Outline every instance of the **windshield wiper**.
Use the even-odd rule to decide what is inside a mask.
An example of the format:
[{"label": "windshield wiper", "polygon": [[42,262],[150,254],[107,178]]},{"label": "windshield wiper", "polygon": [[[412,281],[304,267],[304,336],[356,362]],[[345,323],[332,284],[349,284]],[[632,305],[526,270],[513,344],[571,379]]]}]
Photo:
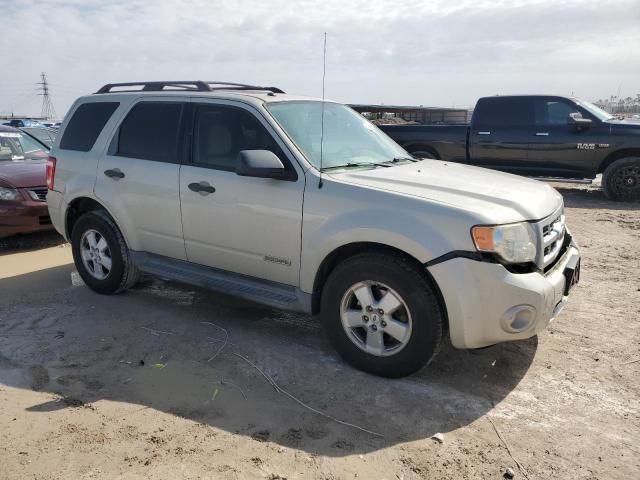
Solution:
[{"label": "windshield wiper", "polygon": [[351,162],[346,164],[327,167],[325,167],[321,170],[324,171],[338,169],[345,168],[343,169],[350,168],[363,167],[367,166],[380,167],[392,167],[387,163],[363,162]]},{"label": "windshield wiper", "polygon": [[394,157],[392,160],[393,163],[397,163],[402,161],[406,161],[417,162],[423,160],[413,157]]}]

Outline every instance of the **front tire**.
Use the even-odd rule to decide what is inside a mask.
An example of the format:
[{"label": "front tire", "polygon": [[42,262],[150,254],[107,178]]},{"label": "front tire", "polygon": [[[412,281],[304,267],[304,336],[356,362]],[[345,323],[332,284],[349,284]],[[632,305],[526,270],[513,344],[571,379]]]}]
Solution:
[{"label": "front tire", "polygon": [[640,200],[640,158],[632,157],[617,160],[607,167],[603,174],[602,182],[602,186],[605,196],[610,199],[616,201],[636,201]]},{"label": "front tire", "polygon": [[362,253],[354,256],[339,264],[330,275],[323,289],[321,308],[324,327],[332,344],[342,358],[358,369],[380,376],[395,378],[412,374],[430,362],[438,352],[442,340],[445,315],[432,284],[407,258],[396,254],[378,253]]},{"label": "front tire", "polygon": [[130,259],[128,249],[121,233],[107,212],[102,210],[97,210],[83,214],[74,225],[71,236],[72,251],[75,265],[78,272],[86,285],[97,293],[106,294],[114,294],[131,287],[137,279],[138,273]]}]

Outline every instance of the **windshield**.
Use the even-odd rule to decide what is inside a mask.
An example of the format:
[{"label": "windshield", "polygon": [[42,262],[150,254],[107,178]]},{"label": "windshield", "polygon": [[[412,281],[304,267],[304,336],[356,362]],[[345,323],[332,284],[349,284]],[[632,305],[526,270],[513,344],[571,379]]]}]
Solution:
[{"label": "windshield", "polygon": [[28,136],[18,132],[12,132],[0,131],[0,161],[23,160],[27,158],[47,158],[47,152],[44,147]]},{"label": "windshield", "polygon": [[615,117],[607,112],[601,108],[589,102],[583,101],[581,100],[577,102],[580,106],[584,108],[601,121],[604,121],[614,119]]},{"label": "windshield", "polygon": [[[322,169],[352,166],[372,167],[377,164],[412,158],[409,154],[371,123],[345,105],[326,102],[324,106],[324,132],[322,146]],[[323,104],[318,101],[276,102],[266,104],[267,108],[310,163],[320,170],[322,124],[321,123]]]}]

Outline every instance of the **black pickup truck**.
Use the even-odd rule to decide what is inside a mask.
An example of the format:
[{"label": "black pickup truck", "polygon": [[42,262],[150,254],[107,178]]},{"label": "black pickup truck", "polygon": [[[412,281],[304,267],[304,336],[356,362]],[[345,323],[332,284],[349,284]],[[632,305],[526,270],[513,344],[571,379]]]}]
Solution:
[{"label": "black pickup truck", "polygon": [[475,107],[470,125],[380,125],[381,129],[414,156],[471,164],[528,176],[569,179],[593,179],[598,173],[603,173],[602,184],[605,195],[610,199],[625,201],[640,199],[640,122],[618,119],[593,104],[573,98],[539,95],[499,96],[481,98]]}]

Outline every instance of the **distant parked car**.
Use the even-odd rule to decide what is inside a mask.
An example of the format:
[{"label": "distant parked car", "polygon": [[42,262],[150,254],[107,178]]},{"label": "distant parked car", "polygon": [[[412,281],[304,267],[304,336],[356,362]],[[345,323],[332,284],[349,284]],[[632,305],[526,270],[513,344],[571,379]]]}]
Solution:
[{"label": "distant parked car", "polygon": [[46,162],[48,155],[48,150],[44,145],[20,130],[6,126],[0,126],[0,238],[20,233],[27,233],[51,229],[52,227],[48,212],[46,200],[47,191],[46,182]]},{"label": "distant parked car", "polygon": [[2,125],[9,126],[17,128],[26,127],[42,127],[43,125],[39,122],[29,119],[12,119]]},{"label": "distant parked car", "polygon": [[24,127],[19,129],[24,132],[46,146],[47,149],[51,149],[52,147],[58,132],[58,129],[53,128],[35,127]]}]

